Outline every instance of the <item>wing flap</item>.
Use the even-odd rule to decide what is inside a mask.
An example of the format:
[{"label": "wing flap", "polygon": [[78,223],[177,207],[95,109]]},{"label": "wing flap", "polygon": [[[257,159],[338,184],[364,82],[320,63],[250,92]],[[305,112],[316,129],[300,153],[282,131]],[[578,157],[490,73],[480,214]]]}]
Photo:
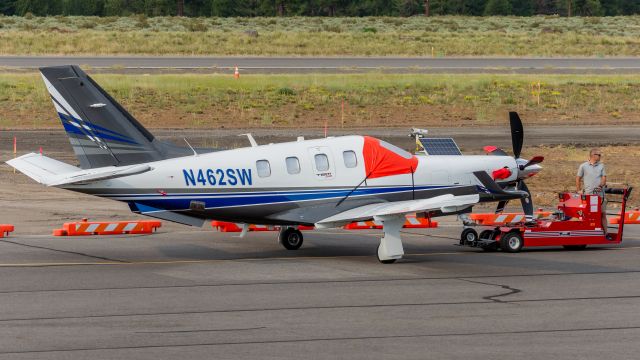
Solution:
[{"label": "wing flap", "polygon": [[444,213],[452,213],[466,208],[479,202],[479,195],[475,194],[458,196],[451,194],[447,194],[427,199],[401,201],[372,204],[359,207],[345,211],[322,220],[316,223],[316,227],[321,228],[327,228],[340,226],[355,221],[360,221],[370,219],[376,217],[384,217],[407,214],[426,211],[440,210]]}]

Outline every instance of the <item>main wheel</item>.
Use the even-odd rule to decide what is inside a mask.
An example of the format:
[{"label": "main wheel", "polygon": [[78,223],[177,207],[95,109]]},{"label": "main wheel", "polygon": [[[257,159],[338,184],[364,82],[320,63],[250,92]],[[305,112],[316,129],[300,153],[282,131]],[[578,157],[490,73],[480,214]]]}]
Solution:
[{"label": "main wheel", "polygon": [[288,228],[280,232],[279,239],[284,248],[288,250],[297,250],[302,246],[303,242],[303,237],[302,233],[298,230],[293,228]]},{"label": "main wheel", "polygon": [[565,245],[562,247],[566,250],[582,250],[586,249],[587,245]]},{"label": "main wheel", "polygon": [[478,234],[474,229],[470,228],[467,228],[462,231],[460,241],[460,245],[464,245],[470,243],[472,243],[478,240]]},{"label": "main wheel", "polygon": [[507,252],[514,253],[519,252],[522,248],[524,244],[523,238],[519,231],[510,231],[502,236],[500,240],[500,245],[501,249]]},{"label": "main wheel", "polygon": [[379,252],[381,244],[380,246],[379,244],[377,251],[376,256],[377,254],[378,261],[383,264],[391,264],[396,262],[396,259],[392,259],[382,260],[380,257]]}]

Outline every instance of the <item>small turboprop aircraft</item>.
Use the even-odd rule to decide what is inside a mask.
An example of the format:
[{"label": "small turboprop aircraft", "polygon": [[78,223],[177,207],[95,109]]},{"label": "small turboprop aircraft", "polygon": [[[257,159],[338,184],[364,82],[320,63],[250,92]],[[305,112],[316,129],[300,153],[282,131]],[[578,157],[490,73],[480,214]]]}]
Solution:
[{"label": "small turboprop aircraft", "polygon": [[297,141],[259,146],[250,138],[252,147],[227,150],[199,149],[178,146],[158,140],[77,65],[40,68],[43,79],[79,162],[79,168],[33,152],[6,162],[41,184],[126,202],[133,212],[188,225],[201,226],[209,219],[248,224],[280,225],[279,240],[286,249],[295,250],[301,246],[303,238],[298,225],[313,225],[317,228],[339,227],[352,222],[374,219],[382,223],[384,233],[377,251],[378,259],[384,263],[392,263],[404,255],[400,232],[407,214],[416,213],[436,216],[469,212],[472,206],[480,202],[497,201],[499,210],[508,200],[521,199],[526,214],[532,217],[533,207],[524,180],[540,171],[541,156],[526,160],[519,157],[523,142],[522,123],[516,113],[510,113],[514,158],[496,147],[486,147],[487,155],[414,155],[386,142],[367,136],[346,136]]}]

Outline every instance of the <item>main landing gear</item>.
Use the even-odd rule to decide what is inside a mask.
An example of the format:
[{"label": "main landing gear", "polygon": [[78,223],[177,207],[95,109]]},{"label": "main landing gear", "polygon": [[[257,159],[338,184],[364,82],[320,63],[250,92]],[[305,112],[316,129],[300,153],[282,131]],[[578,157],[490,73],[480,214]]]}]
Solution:
[{"label": "main landing gear", "polygon": [[297,250],[302,246],[303,242],[303,236],[300,230],[290,227],[282,228],[279,233],[279,241],[285,249],[290,250]]},{"label": "main landing gear", "polygon": [[391,216],[375,217],[374,220],[382,222],[383,226],[384,237],[382,237],[378,248],[377,255],[379,261],[384,264],[394,263],[396,260],[401,259],[404,254],[403,246],[401,241],[400,232],[405,222],[405,217],[401,215],[399,216]]},{"label": "main landing gear", "polygon": [[[380,263],[386,264],[390,264],[402,258],[404,251],[400,235],[400,231],[405,223],[405,217],[402,215],[385,216],[375,217],[374,219],[382,223],[384,235],[381,239],[377,251],[377,257]],[[297,250],[303,245],[303,235],[298,229],[291,227],[284,227],[280,230],[278,238],[283,247],[289,250]]]}]

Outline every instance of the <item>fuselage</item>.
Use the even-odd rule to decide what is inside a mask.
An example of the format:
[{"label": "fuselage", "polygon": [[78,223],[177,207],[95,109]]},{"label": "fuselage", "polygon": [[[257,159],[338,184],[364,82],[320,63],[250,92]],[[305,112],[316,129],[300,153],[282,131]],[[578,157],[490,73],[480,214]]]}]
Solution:
[{"label": "fuselage", "polygon": [[267,224],[311,224],[348,209],[373,203],[428,198],[448,193],[459,195],[478,193],[478,183],[472,172],[484,170],[490,174],[497,169],[508,168],[512,174],[501,182],[515,181],[518,172],[516,160],[508,156],[439,156],[413,155],[379,140],[363,136],[343,136],[257,146],[164,160],[148,163],[153,169],[145,173],[83,185],[65,186],[66,189],[127,202],[133,210],[150,215],[170,211],[198,218]]}]

